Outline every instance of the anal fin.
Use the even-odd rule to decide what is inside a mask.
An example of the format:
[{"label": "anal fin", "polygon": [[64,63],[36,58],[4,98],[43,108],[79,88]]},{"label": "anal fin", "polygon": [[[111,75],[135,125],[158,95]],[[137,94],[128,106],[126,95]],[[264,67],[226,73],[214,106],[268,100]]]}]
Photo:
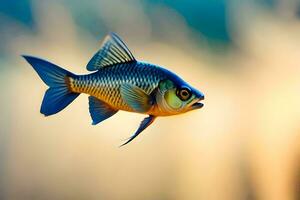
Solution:
[{"label": "anal fin", "polygon": [[109,105],[93,96],[89,96],[89,110],[91,117],[93,121],[92,124],[95,125],[114,115],[118,110],[116,110],[112,109]]},{"label": "anal fin", "polygon": [[125,145],[132,141],[134,139],[144,130],[153,123],[156,117],[152,115],[150,115],[144,119],[141,123],[139,127],[135,133],[123,144],[120,147]]}]

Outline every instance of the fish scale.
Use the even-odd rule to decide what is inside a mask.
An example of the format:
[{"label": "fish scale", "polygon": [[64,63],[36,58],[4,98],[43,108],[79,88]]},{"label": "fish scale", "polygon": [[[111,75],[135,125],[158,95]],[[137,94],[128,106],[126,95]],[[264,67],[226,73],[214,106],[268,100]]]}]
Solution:
[{"label": "fish scale", "polygon": [[101,68],[101,69],[94,73],[86,75],[81,75],[71,79],[70,83],[71,92],[84,93],[94,96],[103,101],[118,111],[120,109],[128,111],[134,111],[129,105],[128,106],[121,96],[120,89],[121,85],[127,83],[138,87],[142,89],[149,95],[157,86],[160,81],[166,78],[166,77],[162,70],[158,67],[154,65],[149,65],[148,63],[137,62],[133,63],[119,64],[114,66]]}]

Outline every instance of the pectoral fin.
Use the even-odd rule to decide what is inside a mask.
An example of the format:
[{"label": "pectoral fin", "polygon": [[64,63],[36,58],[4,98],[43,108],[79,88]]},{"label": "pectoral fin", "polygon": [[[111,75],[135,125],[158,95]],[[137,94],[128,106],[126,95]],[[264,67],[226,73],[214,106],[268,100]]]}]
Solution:
[{"label": "pectoral fin", "polygon": [[140,88],[136,86],[128,84],[125,84],[121,86],[120,91],[122,97],[125,102],[133,109],[137,112],[143,113],[147,112],[151,107],[152,105],[151,97],[147,94]]},{"label": "pectoral fin", "polygon": [[89,96],[89,109],[92,120],[93,120],[92,125],[95,125],[110,117],[115,114],[118,110],[116,110],[112,109],[109,105],[93,96]]},{"label": "pectoral fin", "polygon": [[120,147],[125,145],[132,141],[135,137],[136,137],[144,130],[150,125],[152,124],[156,117],[151,115],[150,115],[144,119],[141,123],[139,127],[135,133],[123,144]]}]

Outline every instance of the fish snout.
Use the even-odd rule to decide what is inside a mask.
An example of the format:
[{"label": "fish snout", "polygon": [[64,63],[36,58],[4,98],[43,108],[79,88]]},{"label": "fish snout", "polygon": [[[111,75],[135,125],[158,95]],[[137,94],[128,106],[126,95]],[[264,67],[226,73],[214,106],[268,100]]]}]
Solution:
[{"label": "fish snout", "polygon": [[205,99],[205,97],[203,93],[199,91],[196,91],[195,94],[196,95],[195,102],[191,105],[193,106],[191,106],[193,110],[195,109],[199,109],[203,107],[205,105],[199,101],[201,101]]},{"label": "fish snout", "polygon": [[196,97],[200,100],[204,100],[205,97],[203,93],[199,91],[196,92]]}]

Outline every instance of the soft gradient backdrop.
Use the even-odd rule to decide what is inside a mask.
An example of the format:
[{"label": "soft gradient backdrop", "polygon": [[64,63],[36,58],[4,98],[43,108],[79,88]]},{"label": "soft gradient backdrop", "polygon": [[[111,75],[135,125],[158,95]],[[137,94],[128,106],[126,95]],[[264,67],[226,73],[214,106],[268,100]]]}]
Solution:
[{"label": "soft gradient backdrop", "polygon": [[[296,0],[239,1],[235,0],[94,0],[88,1],[76,0],[0,0],[0,87],[1,91],[0,118],[0,199],[7,200],[212,200],[285,200],[300,199],[300,10],[300,2]],[[87,73],[85,65],[98,49],[104,36],[111,31],[118,33],[125,41],[137,59],[150,62],[164,66],[178,74],[202,91],[206,96],[204,108],[187,114],[159,119],[130,144],[121,148],[117,147],[133,133],[144,116],[132,113],[121,112],[97,126],[92,126],[88,110],[88,100],[86,95],[81,96],[59,114],[46,118],[38,112],[46,87],[31,67],[20,55],[24,54],[37,56],[55,63],[77,74]]]}]

